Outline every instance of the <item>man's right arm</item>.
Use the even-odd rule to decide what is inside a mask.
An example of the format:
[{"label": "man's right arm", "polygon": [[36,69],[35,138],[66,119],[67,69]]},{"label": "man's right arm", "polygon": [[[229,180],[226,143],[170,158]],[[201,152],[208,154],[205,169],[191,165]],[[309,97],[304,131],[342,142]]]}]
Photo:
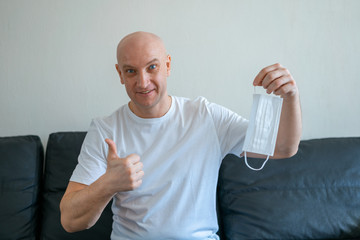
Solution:
[{"label": "man's right arm", "polygon": [[133,190],[141,185],[144,173],[142,170],[143,166],[138,155],[132,154],[124,158],[120,158],[117,154],[115,143],[109,139],[105,140],[109,147],[107,159],[107,168],[106,173],[93,183],[90,186],[75,182],[69,182],[67,189],[60,203],[61,219],[61,224],[67,232],[75,232],[90,228],[96,223],[106,206],[117,192],[128,191]]},{"label": "man's right arm", "polygon": [[61,223],[64,229],[68,232],[74,232],[79,231],[90,228],[96,223],[107,204],[109,203],[112,198],[113,194],[107,192],[105,185],[101,177],[90,186],[75,182],[69,182],[67,189],[62,199],[60,204],[61,218]]}]

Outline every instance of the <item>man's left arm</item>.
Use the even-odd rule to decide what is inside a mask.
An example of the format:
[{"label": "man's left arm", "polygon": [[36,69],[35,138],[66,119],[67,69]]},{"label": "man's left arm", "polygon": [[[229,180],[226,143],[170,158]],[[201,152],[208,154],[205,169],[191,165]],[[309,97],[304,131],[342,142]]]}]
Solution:
[{"label": "man's left arm", "polygon": [[[255,78],[253,84],[255,86],[262,86],[266,90],[268,94],[273,93],[283,98],[283,103],[277,139],[274,155],[271,159],[282,158],[287,158],[296,155],[300,141],[302,129],[302,122],[300,101],[298,88],[295,81],[289,71],[281,65],[279,63],[263,68]],[[258,155],[249,153],[248,157],[259,157]]]}]

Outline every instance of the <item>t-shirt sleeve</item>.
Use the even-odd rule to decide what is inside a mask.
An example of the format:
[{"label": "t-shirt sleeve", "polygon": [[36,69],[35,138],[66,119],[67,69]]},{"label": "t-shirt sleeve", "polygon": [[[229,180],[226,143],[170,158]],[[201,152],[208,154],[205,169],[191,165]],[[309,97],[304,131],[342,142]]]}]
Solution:
[{"label": "t-shirt sleeve", "polygon": [[245,138],[248,125],[248,120],[242,117],[228,109],[224,107],[214,103],[206,102],[206,105],[209,111],[212,116],[215,127],[220,145],[221,151],[223,157],[230,153],[234,154],[238,156],[242,153],[242,150]]},{"label": "t-shirt sleeve", "polygon": [[83,143],[81,149],[80,153],[78,157],[78,163],[70,179],[70,181],[76,182],[84,184],[89,185],[98,179],[102,175],[106,172],[107,164],[106,160],[108,147],[105,141],[106,138],[111,138],[111,136],[106,136],[108,135],[105,130],[101,128],[97,120],[93,120],[90,126]]}]

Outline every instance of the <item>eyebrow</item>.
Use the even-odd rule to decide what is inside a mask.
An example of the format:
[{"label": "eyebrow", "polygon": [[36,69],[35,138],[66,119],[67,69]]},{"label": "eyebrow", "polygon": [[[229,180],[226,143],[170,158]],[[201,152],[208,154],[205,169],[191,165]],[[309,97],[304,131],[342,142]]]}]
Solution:
[{"label": "eyebrow", "polygon": [[[159,62],[159,59],[157,58],[155,58],[153,59],[147,63],[146,62],[146,66],[154,62]],[[125,68],[134,68],[136,67],[126,64],[122,66],[123,70]]]},{"label": "eyebrow", "polygon": [[156,58],[154,58],[154,59],[147,63],[146,65],[148,65],[154,62],[158,62],[160,61]]}]

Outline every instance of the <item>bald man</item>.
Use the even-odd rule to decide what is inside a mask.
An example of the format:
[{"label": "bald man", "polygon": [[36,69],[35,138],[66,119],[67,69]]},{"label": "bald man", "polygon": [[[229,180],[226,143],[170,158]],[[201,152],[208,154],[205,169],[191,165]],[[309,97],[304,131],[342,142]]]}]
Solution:
[{"label": "bald man", "polygon": [[[111,239],[219,239],[216,233],[218,229],[216,213],[216,186],[221,161],[229,152],[241,156],[248,121],[227,109],[200,97],[193,100],[167,95],[167,78],[170,74],[171,60],[161,39],[152,33],[136,32],[125,36],[118,45],[116,69],[130,99],[129,103],[122,106],[109,116],[93,120],[85,139],[78,160],[79,162],[74,171],[60,205],[61,213],[61,223],[66,231],[73,232],[89,228],[95,224],[107,204],[114,198],[113,207],[114,221]],[[297,151],[301,133],[301,115],[298,88],[289,71],[278,63],[262,69],[253,82],[254,86],[262,86],[269,92],[281,96],[284,100],[274,158],[283,158],[293,156]],[[248,153],[249,157],[259,157],[259,155]]]}]

